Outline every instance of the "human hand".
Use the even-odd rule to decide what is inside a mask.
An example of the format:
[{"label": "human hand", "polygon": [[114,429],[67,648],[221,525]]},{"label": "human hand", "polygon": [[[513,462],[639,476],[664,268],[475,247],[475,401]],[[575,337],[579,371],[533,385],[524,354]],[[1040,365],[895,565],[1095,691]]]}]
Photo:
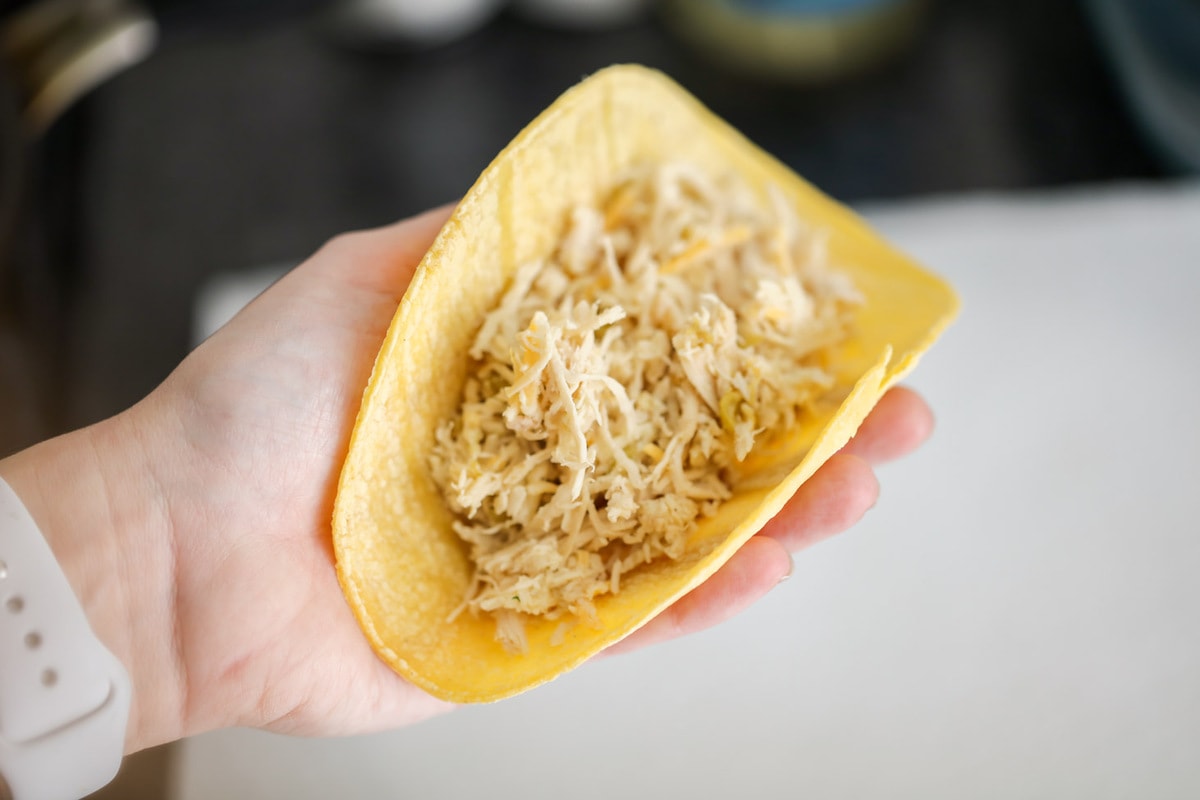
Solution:
[{"label": "human hand", "polygon": [[[97,632],[130,669],[135,688],[128,751],[223,726],[249,726],[302,735],[352,734],[400,726],[450,708],[400,678],[376,658],[342,596],[334,570],[329,527],[335,487],[358,405],[377,350],[414,269],[448,214],[445,208],[389,227],[339,237],[270,288],[200,347],[148,398],[120,416],[0,463],[0,470],[30,507],[81,597]],[[919,396],[899,388],[884,396],[853,441],[814,475],[772,522],[709,580],[611,651],[625,651],[710,626],[736,613],[770,590],[790,571],[790,553],[850,526],[874,503],[878,488],[870,465],[908,452],[929,434],[932,417]],[[80,533],[80,507],[104,535]],[[74,508],[60,501],[63,485],[84,496]]]}]

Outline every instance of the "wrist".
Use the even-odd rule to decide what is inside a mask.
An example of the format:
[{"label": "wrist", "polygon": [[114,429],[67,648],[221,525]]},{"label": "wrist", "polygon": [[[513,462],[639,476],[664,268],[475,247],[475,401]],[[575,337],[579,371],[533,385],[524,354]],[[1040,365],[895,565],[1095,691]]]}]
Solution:
[{"label": "wrist", "polygon": [[145,449],[129,415],[122,415],[93,426],[58,437],[0,461],[0,474],[18,495],[46,539],[85,612],[95,635],[123,663],[134,687],[124,750],[130,752],[180,736],[183,684],[174,645],[173,548],[168,515],[150,480],[144,461]]}]

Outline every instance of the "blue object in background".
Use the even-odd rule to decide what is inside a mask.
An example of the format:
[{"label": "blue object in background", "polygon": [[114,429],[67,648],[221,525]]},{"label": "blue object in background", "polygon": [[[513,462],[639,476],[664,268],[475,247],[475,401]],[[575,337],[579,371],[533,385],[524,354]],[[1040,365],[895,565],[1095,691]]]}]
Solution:
[{"label": "blue object in background", "polygon": [[1102,45],[1109,57],[1128,104],[1145,135],[1170,168],[1183,172],[1200,173],[1200,0],[1089,0],[1088,4]]},{"label": "blue object in background", "polygon": [[756,76],[806,83],[827,82],[875,65],[901,50],[915,36],[925,5],[924,0],[663,0],[663,12],[669,26],[700,53]]},{"label": "blue object in background", "polygon": [[1179,74],[1200,81],[1200,0],[1122,0],[1122,4],[1137,30],[1166,67]]}]

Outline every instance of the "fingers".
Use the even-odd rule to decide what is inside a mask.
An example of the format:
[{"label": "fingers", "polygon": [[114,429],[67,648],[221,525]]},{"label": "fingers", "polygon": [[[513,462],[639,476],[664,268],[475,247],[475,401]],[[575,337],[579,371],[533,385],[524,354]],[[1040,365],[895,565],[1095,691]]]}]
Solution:
[{"label": "fingers", "polygon": [[701,630],[733,617],[763,596],[791,571],[789,551],[794,553],[854,526],[875,503],[880,489],[871,465],[903,456],[917,447],[932,432],[933,416],[923,399],[911,390],[897,387],[887,392],[864,422],[854,439],[824,464],[796,493],[759,534],[746,543],[716,574],[634,634],[606,651],[619,654]]},{"label": "fingers", "polygon": [[865,420],[854,438],[804,483],[781,511],[758,534],[777,540],[794,553],[855,525],[877,500],[880,488],[871,466],[908,454],[929,437],[933,427],[933,415],[927,404],[917,393],[902,387],[895,387],[887,392]]},{"label": "fingers", "polygon": [[858,456],[842,453],[833,456],[807,481],[801,486],[784,507],[757,535],[777,541],[790,552],[796,552],[852,527],[874,505],[878,497],[879,486],[870,465]]},{"label": "fingers", "polygon": [[651,644],[662,642],[711,627],[734,616],[757,601],[791,573],[791,558],[781,544],[773,540],[755,537],[742,546],[726,564],[704,583],[679,600],[641,629],[607,650],[606,654],[629,652]]},{"label": "fingers", "polygon": [[842,449],[842,453],[858,456],[871,464],[876,465],[901,457],[916,449],[932,432],[934,421],[932,412],[920,395],[905,387],[894,387],[885,394],[868,416],[853,439]]}]

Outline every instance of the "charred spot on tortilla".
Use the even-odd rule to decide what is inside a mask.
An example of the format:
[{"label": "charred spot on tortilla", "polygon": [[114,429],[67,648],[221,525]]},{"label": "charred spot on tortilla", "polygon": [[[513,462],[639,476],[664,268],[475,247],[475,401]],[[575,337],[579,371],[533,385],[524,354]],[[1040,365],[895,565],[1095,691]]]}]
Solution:
[{"label": "charred spot on tortilla", "polygon": [[430,462],[435,479],[457,517],[452,527],[468,547],[475,572],[465,597],[450,619],[465,611],[493,615],[497,637],[510,652],[526,651],[523,620],[528,615],[596,622],[595,597],[620,591],[622,577],[659,558],[679,559],[698,520],[709,516],[734,493],[738,468],[756,445],[786,434],[836,383],[826,365],[830,351],[850,335],[854,310],[863,300],[849,277],[829,265],[824,230],[799,219],[776,189],[764,204],[733,174],[711,175],[685,161],[639,165],[622,175],[600,204],[573,208],[555,252],[521,266],[496,307],[488,313],[474,338],[461,408],[440,426]]}]

